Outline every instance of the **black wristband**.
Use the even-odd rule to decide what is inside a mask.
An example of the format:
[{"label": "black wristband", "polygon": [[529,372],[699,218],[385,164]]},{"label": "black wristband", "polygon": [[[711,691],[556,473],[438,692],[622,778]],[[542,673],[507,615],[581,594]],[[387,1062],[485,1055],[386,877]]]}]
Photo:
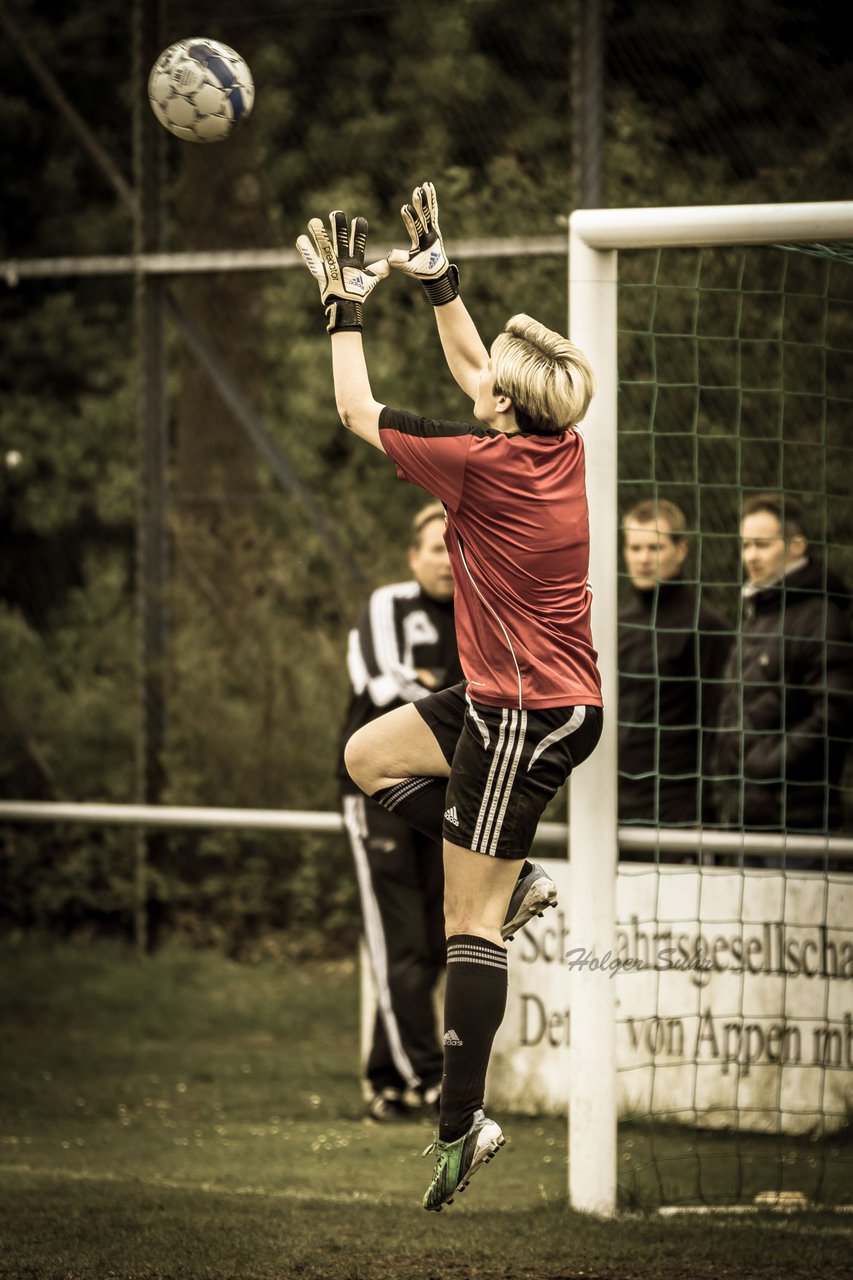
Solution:
[{"label": "black wristband", "polygon": [[455,264],[449,264],[447,271],[441,276],[435,279],[423,280],[422,284],[428,299],[434,307],[445,305],[456,298],[459,293],[459,273]]},{"label": "black wristband", "polygon": [[335,299],[330,301],[326,308],[327,330],[330,334],[346,330],[362,331],[363,323],[363,303],[345,299]]}]

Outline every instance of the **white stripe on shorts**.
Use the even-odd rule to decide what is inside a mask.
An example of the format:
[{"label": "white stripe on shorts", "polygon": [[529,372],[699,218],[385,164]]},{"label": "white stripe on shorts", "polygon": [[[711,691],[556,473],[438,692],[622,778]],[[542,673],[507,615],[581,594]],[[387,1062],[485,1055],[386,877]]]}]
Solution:
[{"label": "white stripe on shorts", "polygon": [[473,722],[479,730],[483,743],[484,748],[488,749],[490,738],[488,727],[486,723],[477,712],[474,707],[469,694],[466,691],[465,698],[468,706],[468,710]]},{"label": "white stripe on shorts", "polygon": [[574,708],[573,713],[569,720],[541,740],[535,749],[527,768],[528,773],[536,760],[553,744],[576,731],[582,724],[586,717],[586,706],[579,706]]},{"label": "white stripe on shorts", "polygon": [[495,856],[508,803],[524,745],[527,722],[527,712],[503,708],[501,715],[501,725],[497,744],[484,791],[471,846],[473,850]]}]

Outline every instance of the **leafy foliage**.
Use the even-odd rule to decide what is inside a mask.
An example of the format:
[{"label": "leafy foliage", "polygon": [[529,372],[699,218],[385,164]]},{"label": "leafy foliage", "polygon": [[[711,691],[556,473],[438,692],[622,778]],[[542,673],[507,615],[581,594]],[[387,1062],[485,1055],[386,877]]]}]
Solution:
[{"label": "leafy foliage", "polygon": [[[332,396],[328,352],[314,285],[304,272],[184,277],[168,286],[245,395],[361,574],[338,560],[306,511],[279,483],[174,331],[170,331],[169,656],[164,802],[301,809],[333,809],[338,726],[346,697],[343,648],[366,586],[404,575],[406,525],[424,495],[396,482],[389,461],[341,432]],[[170,249],[291,246],[307,217],[337,207],[367,215],[373,245],[400,240],[399,203],[427,176],[437,183],[449,246],[458,237],[555,234],[572,204],[571,7],[544,0],[521,19],[513,0],[434,0],[428,6],[372,4],[348,11],[246,0],[239,6],[184,0],[169,6],[163,45],[194,30],[230,43],[248,58],[259,91],[253,117],[228,145],[196,148],[166,138],[163,192]],[[125,277],[53,278],[0,288],[0,794],[24,798],[136,800],[140,694],[135,620],[137,495],[136,354],[132,289]],[[806,8],[787,0],[691,5],[613,0],[607,11],[605,191],[614,206],[838,197],[853,164],[850,69],[829,0]],[[132,217],[114,190],[116,176],[130,182],[134,116],[155,129],[130,71],[134,6],[114,0],[76,10],[53,0],[9,0],[28,47],[56,81],[113,168],[112,180],[36,81],[16,41],[0,41],[4,97],[0,136],[4,166],[0,259],[129,252]],[[269,929],[317,944],[311,921],[321,900],[346,939],[356,929],[352,877],[342,839],[221,832],[159,836],[150,849],[148,908],[152,923],[239,948]],[[32,828],[5,831],[2,900],[6,920],[57,927],[129,928],[133,895],[133,833]],[[395,277],[368,304],[367,343],[378,397],[437,416],[463,417],[469,409],[447,377],[423,298]],[[721,294],[718,315],[703,314],[706,395],[698,411],[672,389],[661,420],[675,436],[659,478],[673,487],[691,484],[697,462],[725,486],[734,475],[725,353],[712,328],[727,323]],[[529,310],[557,329],[565,324],[567,286],[561,257],[463,263],[465,298],[487,337],[515,311]],[[639,423],[649,421],[641,368],[649,349],[634,338],[635,378],[624,394]],[[655,440],[637,428],[622,457],[649,476]],[[679,343],[681,299],[667,350],[673,369],[692,355]]]}]

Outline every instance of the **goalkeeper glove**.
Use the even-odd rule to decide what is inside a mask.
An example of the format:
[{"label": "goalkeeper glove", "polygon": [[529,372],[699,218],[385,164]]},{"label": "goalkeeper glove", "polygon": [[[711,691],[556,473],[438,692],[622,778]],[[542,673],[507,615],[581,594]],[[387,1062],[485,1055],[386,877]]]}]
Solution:
[{"label": "goalkeeper glove", "polygon": [[456,266],[448,262],[438,222],[438,200],[433,184],[428,182],[414,189],[411,203],[402,205],[401,214],[411,241],[411,250],[394,250],[388,257],[389,265],[421,281],[429,300],[435,307],[447,304],[459,295],[459,275]]},{"label": "goalkeeper glove", "polygon": [[388,264],[383,260],[366,267],[364,261],[368,223],[363,217],[354,218],[348,230],[345,213],[338,210],[329,214],[330,234],[319,218],[312,218],[308,225],[309,235],[301,235],[296,242],[297,248],[318,284],[327,319],[327,329],[330,334],[342,330],[361,330],[364,301],[388,271]]}]

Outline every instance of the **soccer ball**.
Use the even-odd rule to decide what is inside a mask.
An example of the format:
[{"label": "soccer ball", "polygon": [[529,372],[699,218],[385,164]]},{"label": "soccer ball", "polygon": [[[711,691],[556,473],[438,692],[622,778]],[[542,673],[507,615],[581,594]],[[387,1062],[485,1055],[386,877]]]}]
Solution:
[{"label": "soccer ball", "polygon": [[198,143],[216,142],[227,138],[241,121],[250,114],[254,100],[254,86],[251,72],[242,57],[227,45],[207,38],[189,38],[173,44],[164,50],[152,68],[148,83],[149,101],[159,122],[176,137]]}]

